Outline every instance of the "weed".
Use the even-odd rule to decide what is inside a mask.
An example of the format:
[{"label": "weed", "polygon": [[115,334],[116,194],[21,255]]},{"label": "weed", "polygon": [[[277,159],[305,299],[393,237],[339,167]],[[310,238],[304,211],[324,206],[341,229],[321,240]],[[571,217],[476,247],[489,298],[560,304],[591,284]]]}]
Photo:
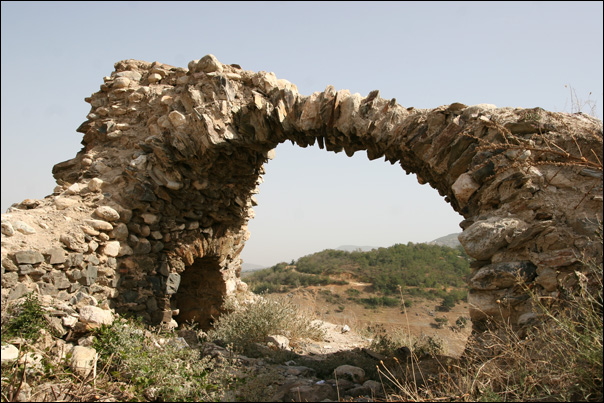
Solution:
[{"label": "weed", "polygon": [[586,113],[592,116],[597,117],[597,101],[590,98],[592,94],[590,91],[586,99],[582,99],[577,96],[576,89],[569,84],[563,86],[569,89],[571,106],[570,107],[570,112],[573,113],[584,112],[584,109],[589,109],[584,113]]},{"label": "weed", "polygon": [[7,323],[2,333],[2,340],[5,337],[20,337],[33,342],[37,341],[40,335],[40,330],[47,327],[47,323],[43,310],[35,293],[30,293],[25,296],[25,299],[22,304],[13,306],[9,310],[8,314],[9,318]]}]

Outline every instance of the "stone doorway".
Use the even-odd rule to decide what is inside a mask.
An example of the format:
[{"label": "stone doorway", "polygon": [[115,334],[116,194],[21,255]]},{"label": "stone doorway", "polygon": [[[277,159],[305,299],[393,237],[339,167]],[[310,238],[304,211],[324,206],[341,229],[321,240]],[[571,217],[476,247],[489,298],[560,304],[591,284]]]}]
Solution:
[{"label": "stone doorway", "polygon": [[221,306],[227,291],[226,283],[217,257],[205,257],[196,259],[190,266],[189,265],[181,275],[181,281],[177,292],[172,299],[173,308],[179,310],[179,314],[173,318],[180,324],[191,322],[197,323],[202,330],[208,330],[211,326],[213,322],[221,313]]}]

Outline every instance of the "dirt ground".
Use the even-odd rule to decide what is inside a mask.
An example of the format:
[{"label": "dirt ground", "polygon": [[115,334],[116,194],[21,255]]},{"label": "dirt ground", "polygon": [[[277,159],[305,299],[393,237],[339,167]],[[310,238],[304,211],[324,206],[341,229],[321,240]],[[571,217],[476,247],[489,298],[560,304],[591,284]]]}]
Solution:
[{"label": "dirt ground", "polygon": [[[436,309],[441,300],[411,299],[411,306],[404,311],[399,307],[382,307],[378,309],[368,309],[357,303],[347,300],[346,290],[351,287],[362,291],[371,284],[351,283],[347,285],[331,285],[323,287],[302,287],[288,294],[302,309],[313,313],[321,320],[340,326],[348,325],[353,332],[363,336],[371,337],[368,327],[383,327],[386,332],[397,332],[411,335],[416,337],[429,336],[440,338],[444,342],[445,354],[458,358],[464,350],[468,338],[471,332],[471,327],[467,303],[458,304],[448,312],[441,312]],[[457,330],[451,328],[459,317],[465,317],[468,321],[464,328]],[[449,323],[438,329],[435,318],[447,317]],[[329,290],[329,294],[320,290]],[[341,296],[333,298],[334,294]]]}]

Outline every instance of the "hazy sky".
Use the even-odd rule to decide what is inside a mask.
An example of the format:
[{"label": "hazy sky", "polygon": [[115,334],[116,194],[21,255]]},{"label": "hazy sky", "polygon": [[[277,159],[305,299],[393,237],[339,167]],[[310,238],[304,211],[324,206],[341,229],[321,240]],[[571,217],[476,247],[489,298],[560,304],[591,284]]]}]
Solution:
[{"label": "hazy sky", "polygon": [[[596,115],[602,119],[603,73],[603,2],[109,2],[1,2],[1,211],[26,198],[42,198],[51,193],[55,185],[51,172],[54,164],[74,157],[81,148],[81,134],[75,131],[91,110],[84,98],[99,90],[103,77],[111,74],[115,62],[125,59],[139,59],[186,67],[189,61],[211,53],[225,64],[238,63],[246,70],[269,71],[296,84],[304,96],[330,85],[365,95],[377,88],[383,98],[396,98],[401,105],[428,109],[459,101],[468,105],[480,103],[571,112],[573,107],[568,85],[575,89],[579,100],[596,102]],[[420,186],[415,177],[382,160],[369,161],[363,151],[350,158],[313,147],[304,149],[287,144],[279,145],[275,159],[267,164],[255,217],[248,225],[252,234],[243,253],[245,262],[268,265],[346,244],[379,246],[427,241],[458,231],[461,218],[429,185]]]}]

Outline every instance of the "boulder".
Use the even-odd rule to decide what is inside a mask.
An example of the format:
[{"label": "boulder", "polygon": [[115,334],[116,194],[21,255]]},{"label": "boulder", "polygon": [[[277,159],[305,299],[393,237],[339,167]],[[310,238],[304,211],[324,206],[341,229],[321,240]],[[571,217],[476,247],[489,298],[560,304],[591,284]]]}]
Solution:
[{"label": "boulder", "polygon": [[112,312],[95,306],[82,306],[79,310],[79,318],[80,322],[96,325],[112,325],[114,318]]},{"label": "boulder", "polygon": [[91,374],[94,370],[96,365],[97,359],[97,353],[95,349],[91,347],[80,346],[76,346],[72,349],[71,356],[70,365],[73,370],[77,374],[82,377],[86,377]]}]

